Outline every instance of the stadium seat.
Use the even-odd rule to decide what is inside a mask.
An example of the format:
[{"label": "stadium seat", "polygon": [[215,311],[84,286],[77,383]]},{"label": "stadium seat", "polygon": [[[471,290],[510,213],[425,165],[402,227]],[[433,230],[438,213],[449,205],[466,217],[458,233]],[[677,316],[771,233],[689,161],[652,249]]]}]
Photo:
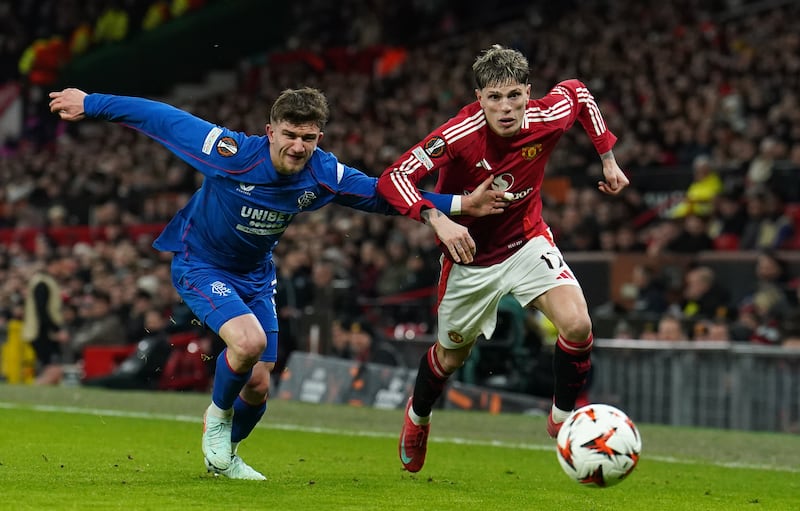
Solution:
[{"label": "stadium seat", "polygon": [[713,245],[715,250],[724,251],[733,251],[738,250],[740,241],[740,237],[735,234],[730,233],[726,233],[716,237],[713,241]]},{"label": "stadium seat", "polygon": [[782,248],[790,250],[796,250],[800,249],[800,203],[790,203],[785,206],[785,215],[793,221],[794,229],[792,237],[783,244]]},{"label": "stadium seat", "polygon": [[197,333],[190,331],[173,334],[169,337],[169,342],[172,347],[172,351],[165,365],[158,387],[162,390],[190,390],[202,392],[208,390],[211,381],[198,342],[199,338]]},{"label": "stadium seat", "polygon": [[127,358],[137,350],[136,344],[122,346],[87,346],[83,351],[83,378],[86,379],[109,375]]}]

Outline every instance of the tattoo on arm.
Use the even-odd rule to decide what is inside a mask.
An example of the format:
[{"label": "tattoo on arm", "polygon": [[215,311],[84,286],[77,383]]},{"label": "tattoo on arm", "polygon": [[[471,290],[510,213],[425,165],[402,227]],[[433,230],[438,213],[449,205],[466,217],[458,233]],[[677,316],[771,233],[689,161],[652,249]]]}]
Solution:
[{"label": "tattoo on arm", "polygon": [[424,209],[420,214],[421,217],[427,225],[433,218],[438,218],[444,215],[437,209],[432,209]]}]

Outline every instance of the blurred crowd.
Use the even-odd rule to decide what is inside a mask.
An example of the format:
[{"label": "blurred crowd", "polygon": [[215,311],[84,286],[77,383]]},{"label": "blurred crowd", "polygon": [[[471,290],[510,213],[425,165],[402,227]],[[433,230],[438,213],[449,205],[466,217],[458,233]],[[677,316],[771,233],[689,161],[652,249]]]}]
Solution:
[{"label": "blurred crowd", "polygon": [[[682,1],[658,4],[621,0],[605,2],[511,2],[487,15],[485,2],[413,2],[403,13],[391,2],[350,0],[335,10],[321,0],[292,5],[299,23],[284,48],[243,60],[238,67],[239,89],[177,105],[213,122],[250,133],[262,133],[270,103],[283,88],[309,84],[325,91],[333,112],[322,146],[346,163],[376,176],[405,149],[474,98],[470,64],[479,50],[497,42],[518,47],[529,56],[534,97],[562,80],[576,76],[588,84],[619,141],[614,150],[621,167],[631,174],[633,186],[620,197],[608,199],[594,189],[602,174],[597,155],[580,131],[569,132],[550,162],[547,179],[563,185],[545,196],[544,214],[563,252],[634,252],[653,256],[711,251],[758,250],[758,281],[745,299],[735,303],[709,268],[696,264],[670,283],[654,266],[637,267],[630,295],[635,308],[621,309],[618,304],[589,304],[618,320],[617,337],[717,339],[777,344],[800,336],[797,277],[781,254],[800,248],[800,5],[794,2]],[[22,317],[30,277],[58,259],[70,353],[87,343],[126,344],[141,336],[144,311],[155,310],[172,325],[190,325],[191,318],[170,286],[168,258],[151,249],[152,232],[130,236],[130,226],[165,223],[188,198],[202,177],[154,142],[119,126],[89,122],[74,126],[56,125],[57,138],[42,144],[7,139],[0,161],[0,225],[7,234],[0,248],[0,323]],[[277,247],[282,359],[294,348],[331,352],[336,319],[356,316],[391,335],[407,338],[433,332],[433,289],[438,273],[438,250],[430,228],[403,218],[366,215],[339,207],[299,216]],[[15,19],[11,2],[0,0],[0,19],[19,21],[0,38],[4,78],[12,62],[43,28],[67,30],[76,20],[57,14],[77,2],[23,2]],[[655,203],[639,184],[674,174],[687,185]],[[79,243],[59,244],[45,230],[79,225],[100,229],[100,235]],[[119,320],[93,342],[78,334],[102,318]],[[86,12],[103,13],[99,6],[134,7],[140,20],[152,2],[97,2]],[[32,250],[13,235],[31,228],[40,230]],[[650,314],[646,323],[626,320],[638,313]],[[330,29],[340,17],[348,30]],[[419,31],[413,20],[428,20]]]},{"label": "blurred crowd", "polygon": [[0,8],[0,84],[8,80],[23,79],[32,83],[46,85],[56,80],[59,70],[73,60],[101,46],[122,41],[142,31],[151,30],[206,4],[206,0],[1,0]]}]

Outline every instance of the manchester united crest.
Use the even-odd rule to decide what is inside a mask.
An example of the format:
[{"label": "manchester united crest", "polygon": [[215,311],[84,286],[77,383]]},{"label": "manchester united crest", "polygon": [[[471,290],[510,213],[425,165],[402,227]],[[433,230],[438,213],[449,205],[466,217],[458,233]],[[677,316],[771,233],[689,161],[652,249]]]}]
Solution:
[{"label": "manchester united crest", "polygon": [[460,344],[464,341],[463,336],[457,332],[453,331],[449,331],[448,333],[448,337],[450,341],[456,344]]},{"label": "manchester united crest", "polygon": [[522,155],[523,159],[529,161],[534,159],[541,153],[542,149],[542,144],[537,144],[530,146],[526,146],[522,148]]}]

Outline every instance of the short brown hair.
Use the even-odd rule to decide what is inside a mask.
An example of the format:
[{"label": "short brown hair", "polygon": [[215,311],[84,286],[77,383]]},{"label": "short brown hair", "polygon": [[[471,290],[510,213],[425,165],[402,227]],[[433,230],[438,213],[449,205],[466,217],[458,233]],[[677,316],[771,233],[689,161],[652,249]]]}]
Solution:
[{"label": "short brown hair", "polygon": [[274,124],[283,121],[297,125],[313,123],[323,129],[328,120],[329,110],[327,100],[320,90],[309,87],[305,87],[297,89],[287,89],[282,92],[272,106],[270,113],[270,122]]},{"label": "short brown hair", "polygon": [[476,87],[482,89],[488,86],[501,86],[528,83],[529,67],[527,58],[519,51],[496,44],[485,50],[477,57],[472,66]]}]

